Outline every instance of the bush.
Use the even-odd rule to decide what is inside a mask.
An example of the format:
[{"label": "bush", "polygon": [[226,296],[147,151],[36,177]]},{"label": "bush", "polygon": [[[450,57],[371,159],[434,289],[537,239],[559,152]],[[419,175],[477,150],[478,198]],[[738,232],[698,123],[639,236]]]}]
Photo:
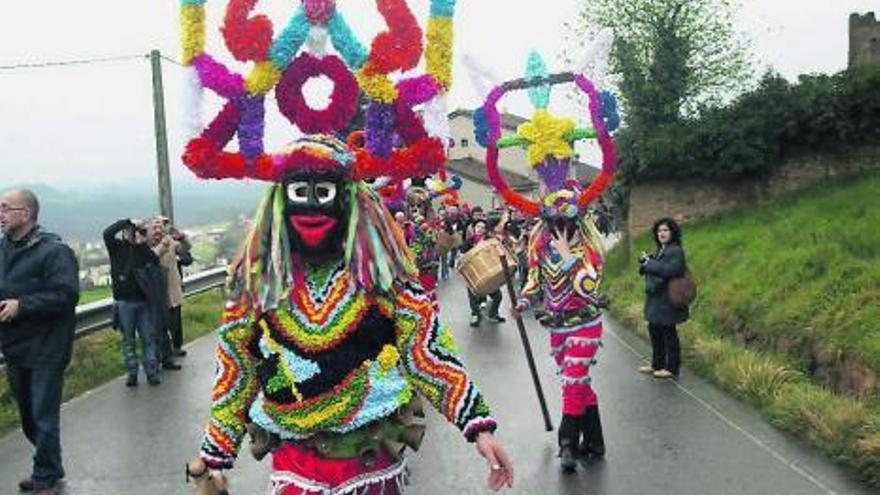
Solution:
[{"label": "bush", "polygon": [[842,72],[832,76],[820,75],[801,76],[797,84],[791,84],[781,77],[771,73],[766,74],[755,90],[741,96],[728,106],[703,110],[698,117],[650,129],[626,128],[617,136],[620,149],[621,178],[626,182],[637,182],[644,179],[697,178],[724,180],[765,175],[781,164],[786,157],[804,154],[840,152],[850,146],[880,142],[880,78],[880,67],[866,67]]}]

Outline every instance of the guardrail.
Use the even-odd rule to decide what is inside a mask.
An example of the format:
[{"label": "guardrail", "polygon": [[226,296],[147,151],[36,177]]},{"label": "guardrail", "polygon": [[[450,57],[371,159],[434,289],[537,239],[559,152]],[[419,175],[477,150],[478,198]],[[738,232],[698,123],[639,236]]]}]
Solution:
[{"label": "guardrail", "polygon": [[[86,336],[111,326],[113,318],[113,298],[108,298],[77,306],[76,311],[77,320],[75,334],[76,339]],[[218,267],[186,277],[183,281],[183,290],[185,298],[194,295],[223,286],[228,271],[223,267]],[[0,355],[0,368],[5,361],[4,357]]]}]

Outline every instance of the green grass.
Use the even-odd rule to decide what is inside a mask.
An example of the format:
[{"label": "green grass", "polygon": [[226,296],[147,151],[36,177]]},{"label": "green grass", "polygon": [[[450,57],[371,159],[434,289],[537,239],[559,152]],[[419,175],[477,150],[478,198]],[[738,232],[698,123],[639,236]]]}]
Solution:
[{"label": "green grass", "polygon": [[[73,357],[65,377],[64,398],[65,402],[124,373],[119,332],[108,329],[77,340],[75,344]],[[216,327],[223,306],[221,293],[219,289],[197,295],[187,299],[183,305],[183,315],[184,337],[187,342],[211,332]],[[0,435],[18,426],[17,411],[10,393],[6,379],[3,375],[0,379]]]},{"label": "green grass", "polygon": [[[685,226],[685,247],[691,269],[697,279],[699,293],[691,320],[680,328],[686,364],[762,412],[777,427],[798,434],[839,462],[853,466],[868,482],[880,487],[880,401],[875,393],[856,393],[859,387],[839,386],[835,392],[815,374],[817,368],[840,370],[850,364],[875,373],[880,372],[880,196],[880,175],[874,174],[811,190],[762,206]],[[647,334],[642,312],[645,285],[637,273],[636,253],[652,248],[649,235],[635,239],[628,253],[623,244],[608,254],[604,287],[613,300],[612,313],[641,334]]]},{"label": "green grass", "polygon": [[218,247],[216,243],[204,242],[195,242],[192,247],[191,252],[194,258],[205,262],[214,260],[218,253]]},{"label": "green grass", "polygon": [[95,288],[82,290],[80,293],[80,297],[79,304],[81,305],[97,301],[111,297],[111,287],[97,287]]}]

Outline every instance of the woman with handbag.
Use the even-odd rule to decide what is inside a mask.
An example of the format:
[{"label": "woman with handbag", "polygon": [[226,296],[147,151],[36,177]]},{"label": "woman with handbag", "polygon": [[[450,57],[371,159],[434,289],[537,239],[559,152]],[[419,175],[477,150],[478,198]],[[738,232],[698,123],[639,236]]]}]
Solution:
[{"label": "woman with handbag", "polygon": [[685,278],[687,274],[685,255],[682,245],[682,233],[678,224],[670,218],[662,218],[654,223],[652,230],[657,252],[651,255],[643,252],[640,258],[639,273],[645,277],[645,286],[646,296],[644,308],[644,315],[648,323],[652,349],[652,364],[640,367],[639,371],[661,379],[678,377],[681,361],[680,344],[676,326],[689,318],[689,309],[687,303],[683,304],[678,294],[671,294],[670,290],[677,279]]}]

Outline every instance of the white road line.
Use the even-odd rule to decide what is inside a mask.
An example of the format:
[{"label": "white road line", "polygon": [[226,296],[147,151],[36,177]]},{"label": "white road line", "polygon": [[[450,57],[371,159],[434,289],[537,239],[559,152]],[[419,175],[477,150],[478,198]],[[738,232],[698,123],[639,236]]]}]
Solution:
[{"label": "white road line", "polygon": [[[716,408],[684,386],[676,380],[671,380],[679,389],[734,430],[738,432],[763,449],[776,459],[829,495],[838,495],[838,493],[823,483],[804,468],[800,467],[796,461],[790,460],[766,443],[742,427],[726,416]],[[605,331],[609,334],[622,345],[641,360],[647,359],[639,352],[615,332],[606,327]]]}]

